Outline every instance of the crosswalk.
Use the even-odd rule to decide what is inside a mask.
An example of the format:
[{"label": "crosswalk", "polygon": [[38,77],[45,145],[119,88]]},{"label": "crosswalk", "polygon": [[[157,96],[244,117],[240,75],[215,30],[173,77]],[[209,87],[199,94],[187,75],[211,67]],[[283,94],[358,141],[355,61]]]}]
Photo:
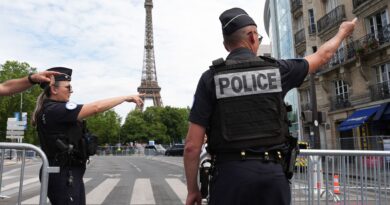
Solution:
[{"label": "crosswalk", "polygon": [[[113,191],[118,185],[122,179],[120,178],[106,178],[102,180],[99,176],[95,179],[86,177],[84,180],[86,187],[90,187],[90,184],[95,180],[99,182],[96,186],[86,190],[86,201],[88,205],[99,205],[108,203],[106,200],[110,194],[115,194]],[[121,189],[126,188],[128,193],[130,194],[130,201],[126,204],[133,205],[152,205],[160,203],[156,200],[152,184],[154,179],[146,178],[136,178],[134,181],[133,186],[120,187]],[[164,189],[168,189],[175,193],[177,200],[176,204],[184,204],[187,196],[187,191],[185,183],[180,178],[164,178]],[[23,194],[27,193],[32,190],[25,189],[28,187],[35,187],[35,195],[31,197],[31,193],[26,199],[24,196],[21,204],[26,205],[35,205],[39,204],[39,194],[36,190],[40,187],[40,183],[38,177],[35,177],[24,180],[23,186],[24,188]],[[12,199],[13,197],[17,198],[19,186],[19,182],[6,183],[6,185],[1,187],[1,193],[7,193]],[[3,183],[13,179],[12,177],[8,177],[3,182]]]}]

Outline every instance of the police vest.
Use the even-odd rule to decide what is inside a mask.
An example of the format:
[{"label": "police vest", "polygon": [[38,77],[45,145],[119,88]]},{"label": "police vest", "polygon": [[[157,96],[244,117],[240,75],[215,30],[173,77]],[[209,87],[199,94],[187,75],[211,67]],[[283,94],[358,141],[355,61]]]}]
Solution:
[{"label": "police vest", "polygon": [[74,123],[68,124],[68,128],[64,131],[52,130],[51,131],[47,130],[47,124],[46,113],[49,107],[55,104],[57,102],[50,102],[50,101],[43,104],[43,107],[41,111],[38,116],[37,125],[37,129],[42,150],[44,151],[48,158],[51,165],[59,165],[63,166],[70,165],[79,165],[84,163],[85,159],[82,144],[82,135],[83,137],[82,127],[81,123]]},{"label": "police vest", "polygon": [[282,95],[282,86],[280,70],[279,66],[275,60],[263,57],[257,57],[253,59],[242,61],[229,60],[225,61],[222,59],[214,62],[210,68],[214,75],[215,90],[217,101],[215,109],[211,117],[211,123],[207,131],[209,138],[209,152],[214,153],[238,151],[253,147],[264,147],[276,145],[286,142],[288,133],[288,123],[287,114]]}]

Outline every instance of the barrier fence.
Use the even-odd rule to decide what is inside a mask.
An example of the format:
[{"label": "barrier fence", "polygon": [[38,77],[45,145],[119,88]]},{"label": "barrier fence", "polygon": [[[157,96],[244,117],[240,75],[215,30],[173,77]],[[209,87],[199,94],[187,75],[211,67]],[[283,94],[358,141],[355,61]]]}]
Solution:
[{"label": "barrier fence", "polygon": [[5,156],[6,150],[16,150],[21,152],[20,161],[21,161],[20,170],[18,200],[17,204],[19,205],[21,204],[23,189],[24,172],[26,155],[26,151],[33,151],[38,154],[42,162],[41,184],[39,204],[42,205],[46,205],[47,201],[47,197],[48,181],[49,173],[59,173],[59,167],[50,167],[46,156],[43,151],[39,148],[33,145],[24,143],[6,143],[0,142],[0,199],[1,197],[2,177],[4,168]]},{"label": "barrier fence", "polygon": [[291,184],[292,194],[292,205],[305,204],[311,205],[314,204],[347,204],[372,205],[370,204],[381,205],[390,204],[390,151],[373,151],[351,150],[301,150],[293,179]]}]

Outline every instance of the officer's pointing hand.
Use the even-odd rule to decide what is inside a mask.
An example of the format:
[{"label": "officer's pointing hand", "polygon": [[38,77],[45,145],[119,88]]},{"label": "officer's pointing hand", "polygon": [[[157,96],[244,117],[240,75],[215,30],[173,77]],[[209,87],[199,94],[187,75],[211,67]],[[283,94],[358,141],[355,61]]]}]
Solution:
[{"label": "officer's pointing hand", "polygon": [[31,75],[31,80],[36,83],[50,82],[52,76],[61,74],[61,73],[53,71],[42,71],[44,72],[39,72]]},{"label": "officer's pointing hand", "polygon": [[351,35],[354,30],[357,23],[357,17],[355,18],[351,21],[346,21],[341,24],[339,29],[339,33],[345,38]]},{"label": "officer's pointing hand", "polygon": [[128,102],[132,102],[136,103],[137,106],[141,106],[143,103],[142,97],[146,94],[140,94],[138,95],[134,95],[130,96],[125,100]]}]

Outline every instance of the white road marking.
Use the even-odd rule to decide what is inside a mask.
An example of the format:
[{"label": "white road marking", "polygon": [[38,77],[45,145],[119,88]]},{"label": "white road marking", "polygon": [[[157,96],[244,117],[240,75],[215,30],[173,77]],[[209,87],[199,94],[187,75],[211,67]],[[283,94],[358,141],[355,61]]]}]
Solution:
[{"label": "white road marking", "polygon": [[138,180],[137,178],[134,184],[131,200],[130,204],[132,205],[141,204],[145,205],[156,204],[155,201],[153,194],[152,187],[150,181],[150,179],[144,178],[139,178]]},{"label": "white road marking", "polygon": [[185,204],[187,195],[187,188],[186,186],[180,179],[176,178],[166,178],[165,180],[176,194],[183,204]]},{"label": "white road marking", "polygon": [[[37,195],[33,197],[25,200],[21,203],[24,204],[35,204],[33,205],[37,204],[38,205],[39,203],[40,195]],[[86,183],[92,179],[90,178],[83,178],[84,183]],[[47,203],[49,203],[49,201],[47,198]]]},{"label": "white road marking", "polygon": [[89,192],[86,198],[87,205],[88,204],[102,204],[105,199],[110,193],[114,188],[120,180],[119,178],[107,178],[107,179],[97,186],[96,188]]},{"label": "white road marking", "polygon": [[[5,186],[1,189],[2,192],[8,190],[18,187],[19,187],[20,183],[20,181],[16,182],[11,184],[9,184]],[[40,178],[37,177],[33,178],[27,179],[23,181],[23,186],[27,185],[28,184],[34,183],[39,181],[39,179]]]},{"label": "white road marking", "polygon": [[136,168],[138,172],[139,172],[143,171],[134,164],[130,162],[129,161],[130,165],[131,165],[135,168]]}]

